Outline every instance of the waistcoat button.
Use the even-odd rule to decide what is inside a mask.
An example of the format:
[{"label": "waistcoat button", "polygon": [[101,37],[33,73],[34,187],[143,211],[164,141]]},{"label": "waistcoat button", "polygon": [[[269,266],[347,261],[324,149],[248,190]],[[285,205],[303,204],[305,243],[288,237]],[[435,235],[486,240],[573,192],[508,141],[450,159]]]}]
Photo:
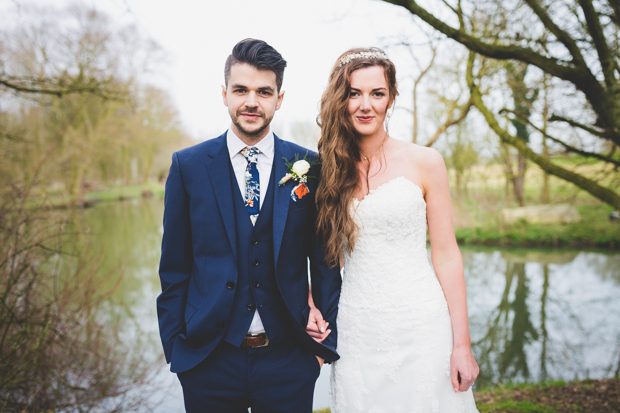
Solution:
[{"label": "waistcoat button", "polygon": [[258,267],[259,263],[259,260],[256,259],[252,261],[252,266],[254,267]]},{"label": "waistcoat button", "polygon": [[231,281],[228,281],[226,284],[226,286],[229,290],[233,290],[235,286],[235,283]]},{"label": "waistcoat button", "polygon": [[259,240],[255,238],[252,238],[251,240],[251,244],[253,245],[257,245],[259,242]]},{"label": "waistcoat button", "polygon": [[260,284],[258,281],[254,281],[253,283],[253,287],[255,288],[259,288]]},{"label": "waistcoat button", "polygon": [[252,311],[256,309],[254,308],[256,308],[254,304],[251,303],[247,305],[247,309],[248,311]]}]

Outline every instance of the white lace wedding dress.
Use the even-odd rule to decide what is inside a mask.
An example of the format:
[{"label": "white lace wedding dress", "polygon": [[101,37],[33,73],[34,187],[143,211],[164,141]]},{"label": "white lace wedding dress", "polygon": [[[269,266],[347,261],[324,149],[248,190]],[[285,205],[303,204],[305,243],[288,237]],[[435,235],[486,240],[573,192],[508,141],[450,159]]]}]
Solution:
[{"label": "white lace wedding dress", "polygon": [[419,187],[403,176],[391,180],[370,193],[361,201],[354,200],[360,232],[352,254],[345,257],[342,287],[337,320],[339,333],[337,350],[342,358],[333,364],[331,379],[332,413],[463,413],[477,412],[472,391],[455,393],[450,379],[450,364],[453,342],[451,323],[446,300],[437,278],[428,261],[426,247],[426,205]]}]

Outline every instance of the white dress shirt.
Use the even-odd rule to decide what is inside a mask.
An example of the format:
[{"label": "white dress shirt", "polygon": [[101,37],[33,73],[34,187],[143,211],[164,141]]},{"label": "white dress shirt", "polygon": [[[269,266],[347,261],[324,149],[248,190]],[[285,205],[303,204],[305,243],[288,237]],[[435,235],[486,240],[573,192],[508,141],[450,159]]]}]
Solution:
[{"label": "white dress shirt", "polygon": [[[260,151],[257,158],[257,167],[259,174],[260,195],[259,214],[265,197],[267,193],[273,163],[274,151],[274,136],[271,130],[263,139],[253,146]],[[243,148],[248,147],[244,142],[235,135],[231,128],[228,129],[226,140],[232,166],[243,199],[245,195],[245,172],[247,165],[247,160],[240,152]],[[264,327],[257,309],[255,312],[248,333],[255,334],[265,332]]]}]

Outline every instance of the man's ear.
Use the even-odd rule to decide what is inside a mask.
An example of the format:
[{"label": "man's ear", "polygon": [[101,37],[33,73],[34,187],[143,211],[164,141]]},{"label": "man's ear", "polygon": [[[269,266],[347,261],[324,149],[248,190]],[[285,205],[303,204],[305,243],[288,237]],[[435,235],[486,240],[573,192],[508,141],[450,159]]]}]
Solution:
[{"label": "man's ear", "polygon": [[226,86],[222,85],[222,94],[223,102],[225,106],[228,106],[227,99],[227,90]]},{"label": "man's ear", "polygon": [[283,100],[284,94],[285,92],[283,91],[278,94],[278,98],[275,110],[279,110]]}]

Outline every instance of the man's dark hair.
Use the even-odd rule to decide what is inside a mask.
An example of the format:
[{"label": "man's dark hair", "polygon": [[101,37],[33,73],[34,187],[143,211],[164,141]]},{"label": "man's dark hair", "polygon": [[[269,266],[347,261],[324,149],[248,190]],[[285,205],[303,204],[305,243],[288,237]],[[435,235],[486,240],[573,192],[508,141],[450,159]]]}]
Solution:
[{"label": "man's dark hair", "polygon": [[250,65],[259,70],[269,70],[275,73],[278,94],[281,88],[283,80],[283,74],[287,63],[282,57],[280,53],[275,50],[272,46],[261,40],[248,38],[238,42],[234,47],[231,55],[227,58],[225,66],[225,85],[228,86],[228,81],[230,74],[231,68],[234,64],[243,63]]}]

